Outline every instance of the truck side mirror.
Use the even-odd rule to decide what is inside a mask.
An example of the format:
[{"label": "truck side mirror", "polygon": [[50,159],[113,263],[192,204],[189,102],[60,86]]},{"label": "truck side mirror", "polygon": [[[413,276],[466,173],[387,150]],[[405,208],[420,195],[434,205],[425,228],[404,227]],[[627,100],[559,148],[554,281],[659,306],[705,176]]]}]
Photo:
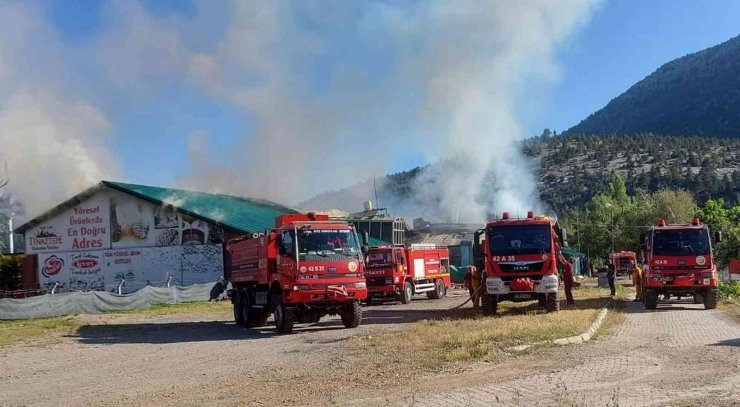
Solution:
[{"label": "truck side mirror", "polygon": [[363,244],[361,247],[361,252],[364,254],[362,255],[367,255],[369,251],[369,246],[367,244]]},{"label": "truck side mirror", "polygon": [[722,241],[722,232],[720,231],[716,231],[715,234],[715,242],[719,242],[718,243]]}]

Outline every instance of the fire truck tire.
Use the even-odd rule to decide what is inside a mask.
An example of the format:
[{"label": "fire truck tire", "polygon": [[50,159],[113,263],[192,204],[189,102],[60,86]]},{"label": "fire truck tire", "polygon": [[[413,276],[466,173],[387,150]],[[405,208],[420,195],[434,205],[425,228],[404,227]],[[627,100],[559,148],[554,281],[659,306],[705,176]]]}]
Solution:
[{"label": "fire truck tire", "polygon": [[644,298],[645,308],[650,310],[658,308],[657,307],[658,297],[657,293],[653,290],[652,289],[648,289],[644,291]]},{"label": "fire truck tire", "polygon": [[440,299],[444,297],[446,293],[446,289],[443,280],[439,279],[438,278],[435,282],[435,289],[432,291],[428,291],[426,296],[430,299]]},{"label": "fire truck tire", "polygon": [[493,315],[497,314],[498,300],[497,296],[493,295],[482,295],[482,306],[484,315]]},{"label": "fire truck tire", "polygon": [[546,295],[544,294],[539,294],[537,298],[538,302],[538,306],[543,307],[543,309],[546,305]]},{"label": "fire truck tire", "polygon": [[399,300],[404,304],[408,304],[412,299],[413,291],[413,287],[411,283],[407,281],[407,282],[404,283],[404,288],[402,294],[401,292]]},{"label": "fire truck tire", "polygon": [[705,309],[715,309],[717,306],[717,300],[718,294],[717,289],[707,289],[703,297],[704,297],[704,305]]},{"label": "fire truck tire", "polygon": [[242,311],[241,306],[242,297],[241,292],[238,291],[234,293],[233,306],[233,311],[235,323],[238,325],[243,325],[244,323],[243,315]]},{"label": "fire truck tire", "polygon": [[295,321],[295,309],[288,307],[282,302],[282,298],[278,296],[276,300],[275,307],[275,318],[276,326],[278,333],[287,334],[292,333]]},{"label": "fire truck tire", "polygon": [[355,328],[359,326],[361,322],[362,318],[362,309],[360,304],[358,301],[354,301],[349,304],[345,305],[344,309],[341,315],[342,322],[346,328]]},{"label": "fire truck tire", "polygon": [[559,311],[560,307],[560,304],[557,297],[557,293],[547,293],[546,295],[545,306],[547,312],[555,312]]},{"label": "fire truck tire", "polygon": [[256,326],[257,320],[255,311],[252,307],[252,299],[249,291],[245,290],[240,291],[241,301],[242,317],[244,325],[248,328],[252,328]]}]

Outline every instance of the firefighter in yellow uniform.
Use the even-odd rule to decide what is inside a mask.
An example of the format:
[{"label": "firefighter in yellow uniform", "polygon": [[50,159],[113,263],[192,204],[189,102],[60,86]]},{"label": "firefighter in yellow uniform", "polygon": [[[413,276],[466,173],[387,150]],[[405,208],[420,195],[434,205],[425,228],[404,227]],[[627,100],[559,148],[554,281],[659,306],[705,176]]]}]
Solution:
[{"label": "firefighter in yellow uniform", "polygon": [[636,291],[636,297],[634,301],[643,301],[643,289],[642,270],[640,266],[636,265],[633,273],[632,274],[632,281]]}]

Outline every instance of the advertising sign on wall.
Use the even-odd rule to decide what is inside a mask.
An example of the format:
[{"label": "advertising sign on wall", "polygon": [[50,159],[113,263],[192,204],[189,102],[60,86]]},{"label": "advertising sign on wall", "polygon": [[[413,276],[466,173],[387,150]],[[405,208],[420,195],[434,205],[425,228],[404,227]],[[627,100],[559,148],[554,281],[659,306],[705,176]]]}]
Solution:
[{"label": "advertising sign on wall", "polygon": [[106,249],[110,247],[109,228],[109,209],[106,196],[99,194],[63,212],[41,225],[26,231],[26,250],[30,253],[44,253],[62,251],[78,251]]},{"label": "advertising sign on wall", "polygon": [[184,245],[217,244],[223,243],[223,232],[217,225],[177,212],[174,207],[167,205],[158,205],[118,191],[104,190],[85,201],[66,210],[26,232],[26,247],[28,252],[34,254],[43,253],[172,246]]},{"label": "advertising sign on wall", "polygon": [[187,285],[217,281],[223,274],[222,245],[200,245],[193,246],[158,247],[137,249],[118,249],[99,251],[39,254],[39,274],[42,287],[50,289],[58,282],[62,290],[104,290],[116,293],[120,282],[124,279],[123,293],[131,293],[148,285],[157,286],[165,286],[170,276],[172,285]]}]

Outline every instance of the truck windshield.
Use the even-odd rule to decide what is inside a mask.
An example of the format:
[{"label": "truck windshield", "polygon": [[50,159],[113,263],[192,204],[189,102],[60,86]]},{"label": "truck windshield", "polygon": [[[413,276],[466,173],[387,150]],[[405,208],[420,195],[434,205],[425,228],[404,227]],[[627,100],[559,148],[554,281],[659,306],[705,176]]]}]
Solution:
[{"label": "truck windshield", "polygon": [[368,258],[367,267],[383,267],[392,265],[392,252],[389,250],[384,250],[382,251],[371,251],[368,255],[367,260]]},{"label": "truck windshield", "polygon": [[627,268],[633,266],[635,262],[631,257],[618,257],[616,262],[618,267],[625,268]]},{"label": "truck windshield", "polygon": [[710,254],[710,245],[707,229],[675,229],[673,230],[655,230],[653,236],[653,255],[675,256],[706,255]]},{"label": "truck windshield", "polygon": [[549,253],[551,249],[551,242],[550,227],[547,225],[512,225],[508,226],[500,226],[492,227],[489,232],[490,250],[491,254],[497,255],[516,254],[540,254]]},{"label": "truck windshield", "polygon": [[299,231],[298,245],[300,254],[326,256],[330,254],[340,253],[350,256],[356,256],[360,251],[360,247],[355,234],[352,230],[322,229],[305,229]]}]

